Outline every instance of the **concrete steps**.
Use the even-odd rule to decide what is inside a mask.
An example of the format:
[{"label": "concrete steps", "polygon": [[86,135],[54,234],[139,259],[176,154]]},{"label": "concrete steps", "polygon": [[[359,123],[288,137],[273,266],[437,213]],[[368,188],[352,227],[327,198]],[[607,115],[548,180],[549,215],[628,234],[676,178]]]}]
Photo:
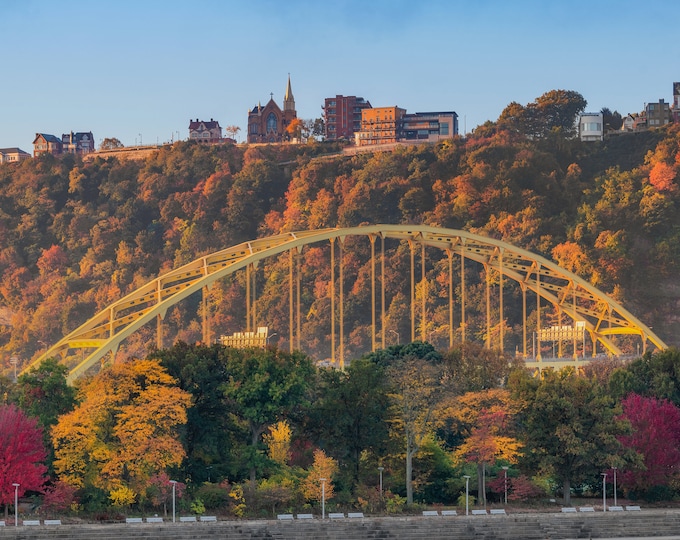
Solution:
[{"label": "concrete steps", "polygon": [[249,540],[438,540],[454,538],[458,540],[530,540],[659,536],[680,535],[680,511],[644,511],[634,513],[554,514],[510,514],[506,516],[404,517],[380,517],[360,519],[328,520],[312,520],[281,522],[274,520],[246,521],[220,521],[213,523],[171,523],[153,524],[79,525],[0,527],[0,539],[33,540],[153,540],[208,540],[212,539]]}]

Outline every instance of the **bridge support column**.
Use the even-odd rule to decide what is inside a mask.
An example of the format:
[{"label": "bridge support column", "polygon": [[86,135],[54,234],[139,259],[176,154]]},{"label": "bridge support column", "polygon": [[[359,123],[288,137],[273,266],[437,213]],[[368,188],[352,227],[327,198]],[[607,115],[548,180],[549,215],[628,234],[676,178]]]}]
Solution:
[{"label": "bridge support column", "polygon": [[465,271],[465,265],[464,240],[460,247],[460,259],[461,267],[460,271],[461,275],[461,339],[462,343],[466,343],[466,315],[465,311],[466,303]]},{"label": "bridge support column", "polygon": [[335,365],[336,356],[335,343],[336,345],[335,328],[335,251],[335,239],[331,237],[330,242],[330,289],[331,333],[331,362]]},{"label": "bridge support column", "polygon": [[369,239],[371,246],[371,338],[372,352],[375,352],[376,348],[376,319],[375,278],[375,235],[369,235]]}]

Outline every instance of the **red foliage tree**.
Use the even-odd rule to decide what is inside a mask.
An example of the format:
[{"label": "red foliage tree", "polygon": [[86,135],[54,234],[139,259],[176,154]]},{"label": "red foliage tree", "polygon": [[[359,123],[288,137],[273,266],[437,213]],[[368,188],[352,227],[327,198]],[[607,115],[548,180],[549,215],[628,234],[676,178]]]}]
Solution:
[{"label": "red foliage tree", "polygon": [[21,497],[26,491],[40,491],[45,483],[47,468],[44,463],[46,456],[43,441],[42,431],[39,427],[36,419],[28,417],[21,411],[13,405],[1,405],[0,410],[0,503],[7,505],[14,503],[15,489],[13,483],[19,483],[18,493]]},{"label": "red foliage tree", "polygon": [[622,417],[631,423],[633,433],[619,437],[623,445],[636,451],[642,455],[644,468],[621,471],[619,478],[622,489],[645,491],[654,486],[668,485],[673,478],[680,463],[680,409],[668,401],[649,397],[645,397],[632,393],[622,401],[623,412]]}]

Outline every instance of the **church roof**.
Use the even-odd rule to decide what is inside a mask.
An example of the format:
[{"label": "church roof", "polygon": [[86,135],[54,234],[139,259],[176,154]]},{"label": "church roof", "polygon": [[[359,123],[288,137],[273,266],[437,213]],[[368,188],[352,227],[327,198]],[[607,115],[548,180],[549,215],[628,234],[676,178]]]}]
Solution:
[{"label": "church roof", "polygon": [[284,101],[293,100],[294,98],[292,91],[291,83],[290,79],[290,75],[288,75],[288,79],[286,91],[284,97]]}]

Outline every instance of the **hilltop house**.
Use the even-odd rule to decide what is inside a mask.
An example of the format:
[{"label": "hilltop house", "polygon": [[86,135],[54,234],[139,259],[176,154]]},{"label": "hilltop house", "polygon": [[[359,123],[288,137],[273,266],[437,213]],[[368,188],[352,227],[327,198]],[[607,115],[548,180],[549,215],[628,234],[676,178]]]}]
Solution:
[{"label": "hilltop house", "polygon": [[222,129],[219,124],[219,122],[212,119],[209,121],[202,121],[198,119],[194,120],[190,120],[189,129],[189,139],[204,144],[213,144],[222,142]]},{"label": "hilltop house", "polygon": [[61,139],[51,134],[37,133],[33,142],[34,150],[34,158],[47,153],[57,156],[64,154],[75,154],[82,155],[91,153],[95,151],[93,132],[71,132],[67,134],[63,134]]},{"label": "hilltop house", "polygon": [[11,163],[18,162],[31,157],[30,154],[16,147],[12,148],[8,148],[0,149],[0,164],[5,163]]}]

